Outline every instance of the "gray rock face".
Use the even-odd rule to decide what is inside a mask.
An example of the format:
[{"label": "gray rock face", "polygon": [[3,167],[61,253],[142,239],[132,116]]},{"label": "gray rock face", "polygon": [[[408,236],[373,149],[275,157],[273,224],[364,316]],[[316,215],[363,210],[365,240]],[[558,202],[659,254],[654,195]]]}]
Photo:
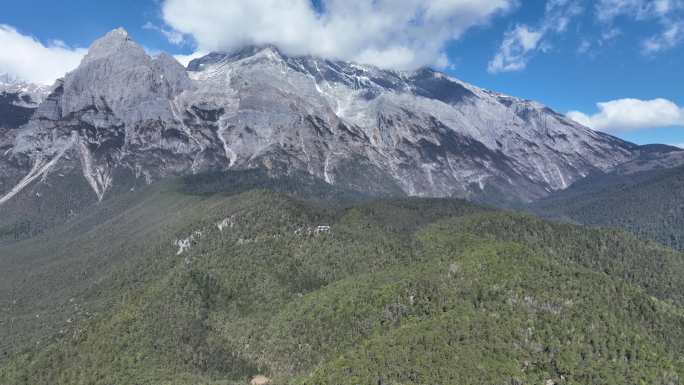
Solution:
[{"label": "gray rock face", "polygon": [[13,159],[9,155],[15,145],[15,141],[20,127],[24,126],[31,118],[39,105],[45,98],[49,92],[49,87],[31,84],[5,74],[0,74],[0,198],[5,190],[10,190],[25,173],[26,164],[22,164],[20,159]]},{"label": "gray rock face", "polygon": [[124,30],[118,28],[93,44],[78,69],[66,75],[61,100],[61,114],[66,117],[92,108],[102,111],[110,111],[129,127],[142,121],[153,120],[171,121],[175,118],[168,102],[186,89],[190,89],[192,85],[184,69],[177,61],[165,54],[152,58],[138,45],[132,41]]},{"label": "gray rock face", "polygon": [[636,147],[634,153],[636,156],[628,162],[621,164],[611,171],[613,174],[624,175],[629,175],[649,171],[672,168],[684,165],[684,150],[680,148],[666,145],[645,145]]},{"label": "gray rock face", "polygon": [[26,125],[18,131],[0,159],[0,173],[24,175],[0,190],[0,204],[6,202],[30,184],[51,177],[64,165],[78,158],[82,173],[100,200],[119,182],[116,176],[125,174],[149,182],[163,177],[212,170],[264,167],[276,172],[301,169],[330,183],[374,191],[399,191],[416,196],[455,196],[487,201],[532,201],[567,186],[592,172],[609,170],[635,157],[634,145],[584,127],[539,104],[484,90],[428,69],[411,72],[384,71],[374,67],[311,57],[287,57],[271,46],[246,48],[234,53],[213,53],[190,63],[187,70],[169,56],[150,57],[119,28],[94,43],[78,68],[59,81]]}]

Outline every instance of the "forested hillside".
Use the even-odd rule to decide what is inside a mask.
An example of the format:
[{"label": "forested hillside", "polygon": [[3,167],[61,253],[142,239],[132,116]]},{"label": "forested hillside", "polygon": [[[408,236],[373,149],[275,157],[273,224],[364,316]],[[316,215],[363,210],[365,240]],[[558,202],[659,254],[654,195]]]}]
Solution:
[{"label": "forested hillside", "polygon": [[644,239],[652,239],[680,250],[684,250],[684,167],[670,169],[649,171],[630,175],[607,175],[582,181],[568,189],[532,205],[533,211],[549,218],[591,225],[616,227],[625,229]]},{"label": "forested hillside", "polygon": [[245,384],[260,374],[275,384],[679,384],[684,377],[684,255],[618,231],[602,231],[549,223],[530,216],[493,210],[454,199],[367,199],[306,182],[260,182],[244,175],[181,178],[118,196],[40,236],[0,247],[0,286],[9,297],[1,303],[4,357],[0,362],[0,384]]}]

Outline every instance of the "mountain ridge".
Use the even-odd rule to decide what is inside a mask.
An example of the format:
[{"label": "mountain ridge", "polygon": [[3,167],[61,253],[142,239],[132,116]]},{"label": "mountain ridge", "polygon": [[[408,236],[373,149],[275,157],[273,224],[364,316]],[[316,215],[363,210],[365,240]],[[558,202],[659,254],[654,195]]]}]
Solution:
[{"label": "mountain ridge", "polygon": [[645,168],[641,165],[627,165],[612,173],[593,176],[577,183],[568,189],[551,195],[530,205],[529,209],[536,214],[550,219],[583,224],[590,226],[598,226],[622,228],[643,239],[656,241],[678,250],[684,250],[684,204],[684,166],[671,168],[661,167],[663,159],[650,163],[651,167]]},{"label": "mountain ridge", "polygon": [[305,56],[288,58],[273,46],[247,47],[230,54],[215,52],[191,62],[186,69],[168,55],[150,56],[121,28],[94,42],[80,66],[58,81],[27,123],[0,141],[0,181],[0,207],[29,187],[42,195],[40,186],[60,175],[81,174],[99,201],[114,189],[124,190],[167,177],[216,170],[264,168],[275,174],[299,169],[330,183],[371,191],[398,191],[412,196],[459,197],[488,203],[505,204],[537,200],[595,172],[604,172],[635,158],[635,145],[584,127],[538,103],[484,90],[427,68],[408,72],[387,71],[370,66]]}]

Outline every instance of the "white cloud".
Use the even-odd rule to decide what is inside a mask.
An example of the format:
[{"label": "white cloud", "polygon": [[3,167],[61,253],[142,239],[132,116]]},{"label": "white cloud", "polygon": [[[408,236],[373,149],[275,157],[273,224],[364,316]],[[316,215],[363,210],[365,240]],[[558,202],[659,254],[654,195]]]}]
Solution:
[{"label": "white cloud", "polygon": [[488,72],[493,73],[519,71],[525,69],[528,63],[536,52],[545,52],[550,49],[551,43],[545,40],[551,35],[564,33],[574,18],[582,13],[583,9],[577,0],[549,0],[546,4],[544,16],[537,27],[531,27],[527,25],[519,25],[506,33],[498,51],[488,64]]},{"label": "white cloud", "polygon": [[572,111],[567,114],[568,117],[585,126],[598,130],[610,132],[620,132],[662,127],[684,126],[684,110],[673,102],[665,99],[660,98],[651,100],[627,99],[621,99],[597,104],[598,112],[592,115],[588,115],[578,111]]},{"label": "white cloud", "polygon": [[670,144],[673,146],[678,147],[684,149],[684,143],[678,143],[674,144]]},{"label": "white cloud", "polygon": [[527,25],[520,25],[511,31],[507,32],[498,52],[488,65],[488,71],[492,73],[516,71],[521,70],[525,68],[529,59],[529,53],[536,49],[544,33],[537,31],[531,31]]},{"label": "white cloud", "polygon": [[669,23],[661,34],[648,38],[642,42],[643,52],[646,54],[654,54],[671,49],[678,45],[680,42],[684,41],[684,20],[683,22]]},{"label": "white cloud", "polygon": [[163,35],[171,43],[177,45],[182,45],[186,42],[183,34],[179,32],[172,29],[169,29],[158,26],[148,21],[141,28],[149,30],[157,31]]},{"label": "white cloud", "polygon": [[642,53],[646,55],[651,55],[674,48],[684,41],[684,0],[599,0],[596,5],[596,15],[599,21],[612,29],[616,18],[622,17],[640,22],[655,22],[660,25],[661,29],[659,33],[643,39],[641,43]]},{"label": "white cloud", "polygon": [[684,9],[684,1],[680,0],[599,0],[596,4],[596,15],[599,20],[603,22],[611,22],[615,19],[622,16],[632,18],[639,21],[666,17],[679,10]]},{"label": "white cloud", "polygon": [[63,41],[55,40],[45,45],[34,38],[22,34],[12,27],[0,24],[0,45],[2,52],[0,56],[0,73],[5,72],[17,77],[26,81],[42,84],[52,84],[56,79],[65,75],[65,73],[77,67],[87,50],[80,48],[71,48],[65,45]]},{"label": "white cloud", "polygon": [[186,55],[173,55],[174,58],[185,67],[194,59],[196,59],[204,56],[208,54],[207,52],[196,51],[196,52]]},{"label": "white cloud", "polygon": [[590,41],[588,40],[582,40],[577,49],[577,53],[582,54],[584,54],[590,51],[592,47],[592,45]]},{"label": "white cloud", "polygon": [[487,23],[494,16],[512,9],[518,0],[322,0],[322,12],[317,11],[309,0],[234,0],[230,1],[218,0],[165,0],[162,7],[163,19],[173,30],[194,37],[199,51],[230,50],[248,44],[274,44],[289,54],[307,54],[363,62],[389,68],[410,69],[425,65],[447,65],[443,51],[446,43],[459,38],[470,28]]},{"label": "white cloud", "polygon": [[618,28],[612,28],[605,30],[602,32],[600,41],[603,43],[614,39],[621,35],[622,31]]}]

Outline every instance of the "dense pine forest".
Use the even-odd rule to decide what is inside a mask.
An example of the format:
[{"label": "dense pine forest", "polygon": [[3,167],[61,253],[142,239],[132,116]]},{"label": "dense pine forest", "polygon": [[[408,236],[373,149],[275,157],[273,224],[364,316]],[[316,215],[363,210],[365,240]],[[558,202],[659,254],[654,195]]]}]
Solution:
[{"label": "dense pine forest", "polygon": [[684,250],[684,167],[669,169],[659,169],[626,176],[613,174],[599,176],[580,182],[568,189],[532,205],[532,211],[552,219],[579,223],[596,226],[622,228],[633,233],[643,239],[652,239],[679,250]]},{"label": "dense pine forest", "polygon": [[495,210],[452,199],[385,198],[371,199],[296,178],[258,183],[263,175],[241,173],[207,178],[201,175],[165,182],[117,196],[35,238],[3,245],[0,286],[12,297],[2,298],[0,384],[246,384],[256,376],[265,376],[275,384],[679,384],[684,376],[684,254],[616,230],[599,230],[547,222],[528,215]]}]

